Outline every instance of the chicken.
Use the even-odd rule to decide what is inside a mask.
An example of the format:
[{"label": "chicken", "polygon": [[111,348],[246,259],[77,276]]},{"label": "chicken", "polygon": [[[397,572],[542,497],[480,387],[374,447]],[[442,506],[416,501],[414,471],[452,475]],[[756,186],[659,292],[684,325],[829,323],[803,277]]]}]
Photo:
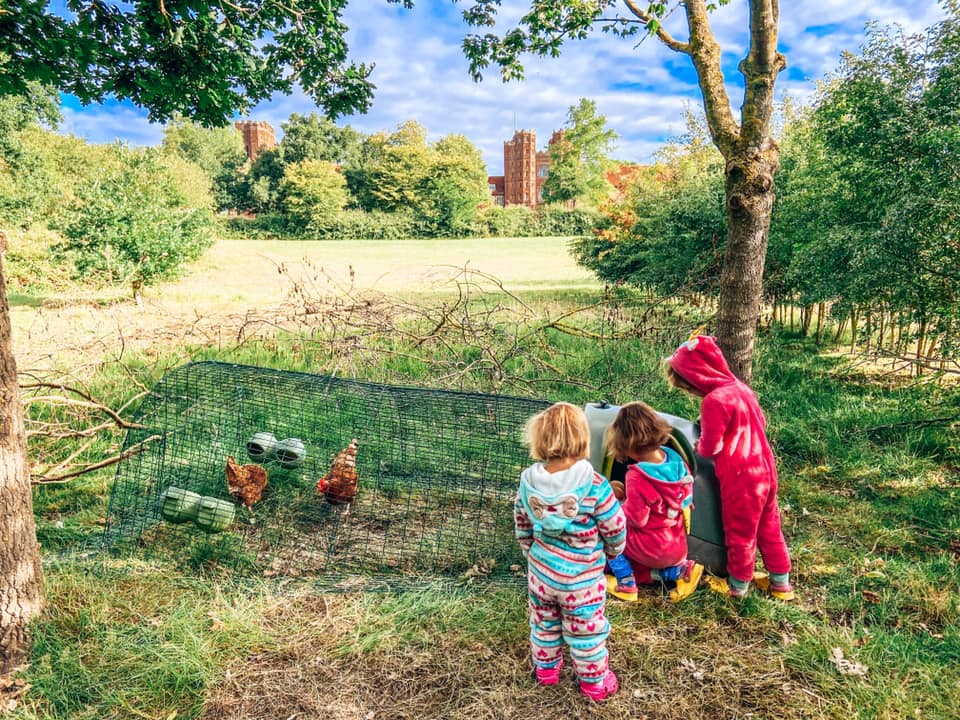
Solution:
[{"label": "chicken", "polygon": [[318,492],[323,493],[329,503],[335,505],[347,504],[349,511],[349,505],[357,494],[359,477],[356,468],[357,441],[355,437],[348,446],[339,452],[333,461],[327,474],[319,480],[317,486]]},{"label": "chicken", "polygon": [[262,466],[255,464],[240,465],[232,456],[227,456],[226,479],[230,496],[249,510],[251,506],[259,501],[267,484],[268,478],[266,470]]}]

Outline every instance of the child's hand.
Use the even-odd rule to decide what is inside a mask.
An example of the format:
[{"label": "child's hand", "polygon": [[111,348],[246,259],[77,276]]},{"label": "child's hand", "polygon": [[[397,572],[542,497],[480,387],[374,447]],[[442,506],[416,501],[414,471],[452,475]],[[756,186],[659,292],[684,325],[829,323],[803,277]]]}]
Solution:
[{"label": "child's hand", "polygon": [[624,482],[614,480],[609,482],[614,494],[618,501],[623,502],[626,496]]}]

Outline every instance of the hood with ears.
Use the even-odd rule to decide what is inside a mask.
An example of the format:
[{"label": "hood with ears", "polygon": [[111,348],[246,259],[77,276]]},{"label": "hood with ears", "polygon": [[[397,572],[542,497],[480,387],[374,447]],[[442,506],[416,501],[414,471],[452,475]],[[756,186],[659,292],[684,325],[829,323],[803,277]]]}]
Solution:
[{"label": "hood with ears", "polygon": [[718,387],[738,380],[730,369],[714,337],[700,334],[683,343],[667,361],[671,368],[692,386],[706,395]]}]

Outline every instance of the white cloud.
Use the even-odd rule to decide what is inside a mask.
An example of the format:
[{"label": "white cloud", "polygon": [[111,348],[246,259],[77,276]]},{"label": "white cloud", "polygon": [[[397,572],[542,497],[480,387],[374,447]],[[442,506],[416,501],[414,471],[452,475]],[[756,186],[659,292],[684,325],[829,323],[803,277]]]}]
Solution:
[{"label": "white cloud", "polygon": [[[433,140],[450,133],[466,134],[483,152],[490,174],[502,172],[502,146],[516,128],[535,129],[541,146],[566,121],[568,108],[582,97],[592,98],[620,137],[615,154],[620,159],[648,161],[659,144],[684,130],[683,108],[688,102],[699,108],[699,93],[689,60],[652,39],[621,39],[601,33],[566,45],[559,59],[529,59],[524,82],[501,83],[496,69],[488,69],[482,83],[473,83],[460,45],[466,29],[458,16],[462,8],[445,0],[421,0],[411,12],[381,0],[353,0],[345,16],[352,58],[376,64],[371,80],[378,86],[370,113],[342,119],[364,133],[391,130],[409,118],[424,124]],[[872,19],[882,24],[901,23],[910,33],[930,26],[944,15],[934,0],[794,0],[781,4],[780,40],[791,68],[778,80],[778,97],[786,93],[800,102],[810,97],[818,80],[837,65],[842,51],[857,51],[865,38],[864,25]],[[64,130],[103,143],[120,137],[134,144],[153,144],[163,135],[160,127],[148,123],[140,110],[94,107],[68,111]],[[736,0],[716,11],[711,22],[725,53],[732,106],[737,109],[742,101],[736,62],[747,50],[746,1]],[[270,122],[278,130],[292,112],[314,112],[313,102],[298,91],[290,96],[279,96],[254,108],[249,117]],[[529,0],[505,0],[501,16],[515,21],[529,5]],[[667,27],[683,40],[683,19],[679,13],[669,19]]]},{"label": "white cloud", "polygon": [[148,121],[145,112],[133,107],[92,105],[78,109],[62,107],[63,120],[58,128],[60,132],[84,138],[93,143],[111,143],[117,141],[127,142],[133,145],[156,145],[162,140],[162,126]]}]

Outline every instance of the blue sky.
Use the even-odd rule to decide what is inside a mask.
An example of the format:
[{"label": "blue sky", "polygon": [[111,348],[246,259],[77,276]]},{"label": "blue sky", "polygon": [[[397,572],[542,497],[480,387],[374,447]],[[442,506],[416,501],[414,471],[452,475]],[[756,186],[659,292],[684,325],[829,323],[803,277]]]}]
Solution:
[{"label": "blue sky", "polygon": [[[502,83],[494,69],[478,84],[470,79],[460,45],[467,29],[459,18],[462,7],[448,0],[420,0],[411,12],[381,0],[352,0],[345,15],[352,58],[376,64],[371,78],[378,88],[369,113],[339,120],[365,133],[392,129],[409,118],[426,126],[431,141],[451,133],[463,133],[482,150],[490,174],[502,173],[502,144],[518,129],[534,129],[542,146],[552,131],[566,123],[568,109],[584,96],[593,100],[619,137],[613,154],[619,159],[646,162],[663,142],[684,131],[684,106],[699,107],[699,93],[688,57],[676,54],[649,37],[637,46],[636,38],[626,40],[599,33],[587,39],[567,44],[560,59],[528,59],[525,81]],[[858,50],[864,40],[866,23],[899,24],[909,31],[919,31],[944,17],[937,0],[781,0],[780,45],[788,60],[788,69],[778,79],[777,92],[803,102],[814,93],[816,82],[837,66],[842,52]],[[127,103],[109,103],[84,107],[70,97],[64,98],[64,122],[59,130],[99,142],[125,141],[137,145],[156,144],[162,139],[162,126],[148,123],[145,112]],[[736,65],[746,52],[746,0],[733,0],[714,14],[713,26],[723,49],[732,106],[738,110],[742,97]],[[292,114],[314,112],[313,103],[298,91],[289,96],[278,95],[252,109],[249,119],[270,121],[280,136],[280,124]],[[501,15],[507,22],[529,7],[529,0],[503,0]],[[666,25],[676,36],[683,37],[683,18],[677,17]]]}]

